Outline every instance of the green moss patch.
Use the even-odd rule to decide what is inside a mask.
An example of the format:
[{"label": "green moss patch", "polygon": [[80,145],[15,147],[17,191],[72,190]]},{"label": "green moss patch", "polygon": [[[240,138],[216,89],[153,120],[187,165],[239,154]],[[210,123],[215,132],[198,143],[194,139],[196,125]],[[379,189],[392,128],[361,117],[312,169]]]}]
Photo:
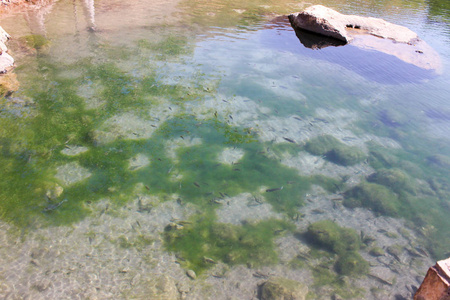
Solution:
[{"label": "green moss patch", "polygon": [[335,271],[342,275],[351,275],[358,276],[366,274],[368,271],[368,262],[363,259],[357,252],[361,246],[361,242],[360,237],[354,229],[341,227],[331,220],[322,220],[309,225],[306,235],[307,239],[313,244],[317,245],[322,248],[338,255],[338,258],[334,265]]},{"label": "green moss patch", "polygon": [[277,220],[269,220],[256,223],[248,223],[240,226],[215,222],[213,217],[205,215],[192,217],[192,219],[180,226],[167,226],[164,233],[165,244],[168,250],[178,253],[185,268],[192,269],[198,273],[220,261],[224,262],[231,265],[248,263],[256,266],[277,263],[277,256],[273,239],[282,232],[293,229],[293,225],[283,221]]},{"label": "green moss patch", "polygon": [[369,269],[369,263],[361,257],[359,253],[350,251],[340,256],[336,262],[335,267],[336,271],[340,274],[350,276],[358,276],[363,275],[368,273]]},{"label": "green moss patch", "polygon": [[392,216],[396,216],[398,213],[401,204],[399,200],[397,195],[390,190],[384,186],[378,184],[372,183],[366,183],[364,182],[346,192],[345,194],[344,205],[348,207],[364,207],[370,209],[376,213]]},{"label": "green moss patch", "polygon": [[[325,263],[312,268],[314,282],[313,286],[320,289],[324,286],[328,286],[332,288],[335,293],[339,295],[345,299],[361,298],[364,291],[363,289],[354,287],[344,280],[345,276],[342,276],[333,271],[335,270],[331,261],[330,263]],[[312,292],[310,292],[311,299],[315,299],[320,298],[321,295],[314,296]]]},{"label": "green moss patch", "polygon": [[308,226],[307,237],[311,242],[337,254],[352,250],[359,250],[361,243],[359,235],[353,229],[341,227],[334,222],[330,220],[322,220],[324,221],[315,222]]},{"label": "green moss patch", "polygon": [[43,35],[35,34],[31,34],[33,35],[29,35],[21,37],[26,43],[28,46],[39,50],[40,49],[49,44],[49,40],[45,37]]},{"label": "green moss patch", "polygon": [[355,147],[348,146],[344,144],[334,137],[330,135],[323,135],[308,141],[305,146],[305,150],[315,155],[321,156],[325,156],[326,159],[339,165],[348,166],[356,164],[362,161],[366,156],[361,150]]},{"label": "green moss patch", "polygon": [[369,176],[367,180],[370,182],[375,183],[386,186],[391,189],[397,193],[401,193],[406,192],[414,193],[414,187],[411,178],[405,173],[401,170],[397,169],[383,169]]}]

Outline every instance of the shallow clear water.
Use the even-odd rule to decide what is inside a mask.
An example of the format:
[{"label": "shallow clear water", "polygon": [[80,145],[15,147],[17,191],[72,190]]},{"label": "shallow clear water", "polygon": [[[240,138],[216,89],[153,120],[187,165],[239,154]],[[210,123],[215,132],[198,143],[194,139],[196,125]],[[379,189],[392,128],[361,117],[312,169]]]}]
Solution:
[{"label": "shallow clear water", "polygon": [[[342,12],[383,18],[414,30],[439,54],[443,67],[440,73],[415,67],[393,56],[351,45],[314,50],[303,46],[285,18],[275,17],[300,10],[308,4],[288,2],[173,1],[97,2],[56,2],[39,9],[2,17],[1,26],[15,38],[7,44],[16,60],[20,90],[1,100],[0,123],[0,161],[3,170],[0,185],[0,295],[7,298],[58,299],[69,297],[109,299],[160,299],[260,298],[262,283],[275,276],[297,281],[309,287],[309,299],[351,298],[356,299],[393,299],[410,297],[434,261],[450,256],[449,209],[450,123],[450,42],[449,9],[444,2],[409,1],[342,1],[328,5]],[[194,280],[187,270],[195,271],[198,277]]]}]

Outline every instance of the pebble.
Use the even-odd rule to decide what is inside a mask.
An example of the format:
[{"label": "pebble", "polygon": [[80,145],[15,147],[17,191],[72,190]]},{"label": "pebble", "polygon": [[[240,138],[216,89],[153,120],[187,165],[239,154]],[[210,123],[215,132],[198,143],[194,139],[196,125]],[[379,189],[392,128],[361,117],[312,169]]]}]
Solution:
[{"label": "pebble", "polygon": [[192,270],[188,270],[186,273],[186,275],[190,278],[194,280],[196,279],[196,273]]}]

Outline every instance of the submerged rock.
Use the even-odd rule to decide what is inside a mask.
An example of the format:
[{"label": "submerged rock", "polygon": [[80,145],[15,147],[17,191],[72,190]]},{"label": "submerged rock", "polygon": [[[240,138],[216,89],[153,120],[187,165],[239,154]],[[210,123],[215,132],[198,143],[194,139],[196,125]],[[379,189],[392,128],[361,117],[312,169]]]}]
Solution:
[{"label": "submerged rock", "polygon": [[85,168],[81,166],[76,162],[71,162],[64,165],[57,167],[56,172],[55,178],[59,180],[64,186],[69,186],[73,184],[81,181],[91,176],[91,173]]},{"label": "submerged rock", "polygon": [[50,200],[55,200],[59,198],[64,191],[64,189],[60,186],[57,184],[56,184],[51,188],[49,188],[46,192],[46,197]]},{"label": "submerged rock", "polygon": [[358,234],[354,229],[341,227],[333,221],[329,220],[323,220],[311,224],[308,226],[308,230],[306,235],[308,240],[313,243],[323,247],[326,249],[338,254],[348,251],[356,251],[360,249],[360,239]]},{"label": "submerged rock", "polygon": [[342,275],[347,275],[358,276],[363,275],[368,273],[369,269],[369,263],[362,258],[359,253],[350,251],[340,256],[336,262],[335,266],[336,272]]},{"label": "submerged rock", "polygon": [[292,280],[280,277],[275,277],[270,279],[266,282],[262,284],[261,289],[261,293],[260,300],[304,300],[308,292],[308,287],[299,282]]},{"label": "submerged rock", "polygon": [[325,155],[325,158],[330,161],[339,165],[348,166],[354,165],[362,161],[365,157],[365,153],[361,150],[355,147],[348,146],[340,141],[334,137],[330,135],[325,135],[314,138],[308,141],[305,146],[305,150],[315,155]]},{"label": "submerged rock", "polygon": [[370,248],[369,254],[376,257],[380,256],[384,256],[385,255],[385,251],[381,248],[379,247],[375,247],[371,249]]},{"label": "submerged rock", "polygon": [[9,95],[18,90],[19,89],[20,83],[18,82],[16,74],[12,73],[7,73],[9,74],[0,74],[0,96],[5,95]]},{"label": "submerged rock", "polygon": [[166,275],[162,275],[160,276],[150,277],[139,280],[137,286],[130,290],[128,294],[127,293],[127,298],[132,299],[154,299],[175,300],[179,299],[179,293],[175,283],[174,279]]},{"label": "submerged rock", "polygon": [[400,203],[398,198],[396,194],[389,189],[384,186],[378,184],[372,183],[362,183],[347,191],[344,195],[345,198],[343,203],[347,207],[353,208],[356,207],[363,207],[371,209],[373,212],[385,215],[392,216],[396,216],[400,208]]},{"label": "submerged rock", "polygon": [[196,273],[192,270],[187,270],[186,275],[190,278],[194,280],[197,278]]}]

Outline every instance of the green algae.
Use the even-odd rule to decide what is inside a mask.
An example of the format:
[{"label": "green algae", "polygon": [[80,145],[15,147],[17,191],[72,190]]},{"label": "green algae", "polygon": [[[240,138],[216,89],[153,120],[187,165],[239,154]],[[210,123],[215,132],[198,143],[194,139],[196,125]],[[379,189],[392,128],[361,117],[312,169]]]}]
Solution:
[{"label": "green algae", "polygon": [[324,220],[313,223],[308,226],[307,237],[309,241],[337,254],[339,254],[348,251],[352,251],[359,250],[361,245],[360,237],[354,229],[340,227],[340,226],[330,220]]},{"label": "green algae", "polygon": [[293,225],[281,220],[268,220],[252,223],[247,223],[241,226],[216,222],[213,214],[207,214],[203,215],[196,215],[183,224],[182,228],[171,226],[167,226],[164,233],[164,239],[167,250],[177,252],[183,263],[183,267],[194,270],[196,273],[200,273],[220,261],[232,265],[249,263],[256,266],[276,263],[278,258],[273,240],[280,232],[293,229]]},{"label": "green algae", "polygon": [[378,247],[374,247],[369,250],[369,254],[376,257],[380,256],[384,256],[385,255],[385,251],[382,248]]},{"label": "green algae", "polygon": [[386,186],[391,189],[397,193],[401,193],[405,192],[414,193],[415,188],[414,187],[412,181],[408,175],[401,170],[397,169],[382,169],[371,175],[366,179],[370,182],[375,183]]},{"label": "green algae", "polygon": [[336,279],[337,275],[330,270],[332,264],[334,269],[339,275],[356,276],[361,276],[367,274],[370,265],[358,253],[362,245],[359,234],[354,229],[341,227],[331,220],[322,220],[309,225],[305,236],[311,245],[317,246],[333,254],[337,254],[337,258],[317,251],[316,255],[321,259],[328,257],[329,267],[317,267],[313,269],[313,274],[316,282],[321,285],[326,284],[334,286],[338,289],[344,286]]},{"label": "green algae", "polygon": [[[331,287],[334,292],[345,299],[361,298],[363,293],[364,293],[364,289],[353,286],[346,281],[344,276],[337,274],[333,269],[333,260],[328,263],[324,263],[312,268],[313,280],[314,278],[313,287],[318,288],[325,286]],[[313,298],[311,299],[316,299],[321,296],[314,297],[314,293],[312,291],[308,294]]]},{"label": "green algae", "polygon": [[359,276],[367,274],[369,270],[369,263],[361,257],[359,253],[350,251],[340,256],[337,260],[335,266],[336,271],[340,274],[350,276]]},{"label": "green algae", "polygon": [[319,185],[329,192],[332,193],[340,192],[344,190],[345,184],[345,177],[340,180],[322,175],[315,175],[310,177],[313,184],[315,184]]},{"label": "green algae", "polygon": [[305,150],[314,155],[320,156],[325,155],[334,148],[342,143],[339,140],[334,137],[330,135],[322,135],[308,141],[305,146]]},{"label": "green algae", "polygon": [[365,154],[359,149],[355,147],[348,146],[344,144],[334,137],[330,135],[322,135],[308,141],[305,146],[305,150],[315,155],[320,156],[325,156],[325,159],[340,165],[346,166],[350,166],[356,164],[360,162],[365,158]]},{"label": "green algae", "polygon": [[157,42],[150,42],[147,40],[139,40],[137,43],[138,47],[140,48],[152,50],[153,52],[157,53],[156,57],[160,60],[164,60],[168,57],[178,56],[187,54],[191,52],[188,46],[188,41],[187,37],[181,36],[175,36],[169,35],[162,40]]},{"label": "green algae", "polygon": [[381,185],[372,183],[363,183],[351,189],[345,193],[344,205],[348,207],[364,207],[370,209],[376,213],[392,216],[398,215],[400,205],[401,205],[397,195],[391,191],[387,188]]},{"label": "green algae", "polygon": [[33,35],[29,35],[21,37],[21,39],[23,39],[29,47],[39,50],[49,44],[49,40],[45,37],[43,35],[37,34],[31,34]]},{"label": "green algae", "polygon": [[[255,139],[243,133],[241,129],[219,122],[216,131],[222,132],[224,138],[216,138],[221,134],[212,134],[210,140],[203,145],[210,147],[210,151],[201,152],[206,160],[194,155],[196,163],[176,166],[186,178],[197,176],[195,180],[182,179],[178,182],[171,182],[168,172],[174,164],[164,153],[164,146],[157,140],[186,134],[172,128],[172,120],[161,125],[161,130],[156,132],[154,137],[147,141],[115,142],[97,147],[91,133],[109,116],[134,108],[139,109],[151,104],[157,105],[156,96],[163,96],[178,104],[183,96],[192,100],[202,95],[201,91],[189,91],[173,86],[161,84],[154,73],[140,81],[122,72],[111,64],[89,68],[82,82],[97,81],[106,87],[99,95],[102,99],[107,99],[106,105],[97,111],[85,109],[82,99],[76,96],[75,88],[81,81],[66,81],[58,79],[50,85],[51,91],[42,93],[37,100],[39,107],[47,110],[27,127],[4,125],[19,135],[24,134],[20,140],[9,137],[2,141],[2,147],[8,148],[8,157],[2,160],[2,165],[7,166],[7,181],[2,187],[2,199],[12,199],[1,208],[5,216],[20,223],[31,218],[28,213],[39,215],[47,204],[46,189],[57,181],[53,178],[54,166],[71,161],[80,161],[81,165],[94,172],[88,181],[66,188],[61,198],[71,198],[57,210],[43,214],[46,220],[53,219],[56,224],[74,222],[87,215],[88,211],[82,208],[84,198],[91,197],[95,200],[107,196],[125,202],[131,198],[121,195],[130,193],[135,183],[144,182],[152,194],[180,193],[182,197],[203,207],[209,204],[211,198],[203,195],[219,189],[233,196],[246,190],[254,191],[256,185],[263,184],[269,188],[285,187],[280,192],[264,194],[277,210],[288,212],[302,205],[302,196],[309,187],[309,183],[318,183],[332,193],[339,190],[333,180],[317,176],[307,179],[300,177],[272,160],[268,160],[253,154],[265,148],[253,145]],[[411,220],[417,220],[434,234],[445,232],[447,222],[441,222],[421,214],[432,213],[440,220],[446,215],[438,210],[449,196],[445,188],[447,182],[442,171],[431,177],[423,176],[429,182],[437,182],[434,189],[440,202],[434,196],[411,198],[400,205],[415,206],[415,212],[407,215]],[[216,20],[221,20],[226,24],[236,24],[229,16],[233,7],[248,9],[243,14],[233,13],[241,25],[259,21],[254,17],[262,11],[253,4],[231,3],[218,12],[213,4],[206,3],[207,10],[211,8],[218,16],[204,22],[218,24]],[[245,164],[236,171],[227,166],[213,167],[218,163],[213,160],[223,147],[214,147],[216,142],[231,145],[249,144],[244,159]],[[160,42],[141,45],[152,51],[161,51],[157,57],[166,58],[170,55],[184,55],[188,46],[183,39],[172,37]],[[405,166],[410,156],[396,153],[391,161],[385,157],[378,160],[376,169],[393,167],[410,171],[422,168],[421,156],[415,157],[413,165]],[[152,159],[151,166],[131,174],[125,161],[134,155],[143,152]],[[95,147],[78,158],[68,158],[59,153],[68,139],[71,143]],[[275,94],[269,94],[265,97],[274,99],[270,106],[283,116],[292,112],[292,106],[282,99],[280,105]],[[108,53],[108,57],[126,59],[133,57],[130,51],[119,52],[113,47],[102,49]],[[180,149],[179,154],[183,159],[192,157],[188,151],[197,152],[201,146],[190,149]],[[372,182],[382,185],[398,194],[399,190],[374,178],[367,178]],[[432,156],[427,156],[425,168],[433,170],[436,163]],[[325,80],[320,80],[327,88],[328,98],[335,100],[334,91]],[[400,135],[399,127],[404,126],[405,122],[397,122],[400,126],[390,126]],[[177,126],[191,128],[192,122],[181,122]],[[316,98],[319,87],[310,92],[310,99]],[[289,187],[286,182],[295,181],[301,186]],[[327,159],[339,161],[334,152]],[[247,170],[257,166],[259,174]],[[67,93],[57,93],[59,89],[68,89]],[[370,165],[375,166],[374,154]],[[412,176],[421,177],[415,170]],[[343,164],[350,164],[343,156]],[[157,95],[150,99],[146,94]],[[211,126],[211,122],[206,122],[205,127]],[[197,180],[201,188],[194,185]],[[264,89],[259,89],[261,94],[265,93]],[[16,188],[26,186],[22,191]],[[171,133],[163,134],[164,129]],[[209,176],[216,176],[211,181]],[[44,74],[52,75],[51,71]],[[191,131],[197,134],[201,131]],[[426,205],[431,202],[431,208]],[[286,172],[286,176],[280,174]]]}]

